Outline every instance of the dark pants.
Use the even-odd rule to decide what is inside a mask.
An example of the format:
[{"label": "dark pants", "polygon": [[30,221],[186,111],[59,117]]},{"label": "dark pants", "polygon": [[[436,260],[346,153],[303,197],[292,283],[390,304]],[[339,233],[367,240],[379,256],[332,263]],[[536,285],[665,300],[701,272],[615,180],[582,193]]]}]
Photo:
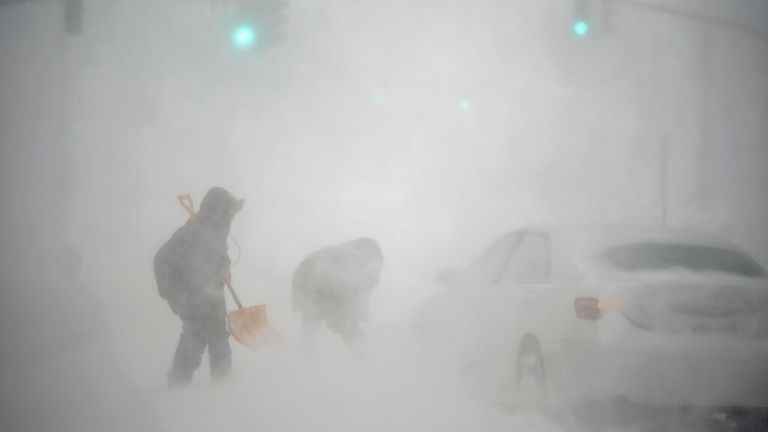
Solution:
[{"label": "dark pants", "polygon": [[223,301],[196,306],[191,311],[180,314],[182,322],[182,333],[173,360],[171,369],[168,374],[168,382],[171,386],[189,383],[192,379],[194,371],[200,366],[203,353],[208,349],[211,377],[215,379],[227,378],[231,368],[231,351],[228,341],[229,333],[226,327],[226,307]]}]

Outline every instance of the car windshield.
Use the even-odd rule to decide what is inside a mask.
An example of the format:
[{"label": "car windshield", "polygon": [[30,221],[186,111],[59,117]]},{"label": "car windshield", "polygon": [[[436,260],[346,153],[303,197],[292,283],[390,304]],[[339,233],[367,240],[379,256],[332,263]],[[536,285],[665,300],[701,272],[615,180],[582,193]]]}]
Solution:
[{"label": "car windshield", "polygon": [[649,243],[634,243],[611,247],[605,251],[604,258],[614,267],[627,272],[639,271],[660,270],[675,268],[682,268],[697,271],[716,271],[751,277],[761,277],[766,275],[765,270],[753,260],[741,252],[723,248],[710,246],[685,244]]}]

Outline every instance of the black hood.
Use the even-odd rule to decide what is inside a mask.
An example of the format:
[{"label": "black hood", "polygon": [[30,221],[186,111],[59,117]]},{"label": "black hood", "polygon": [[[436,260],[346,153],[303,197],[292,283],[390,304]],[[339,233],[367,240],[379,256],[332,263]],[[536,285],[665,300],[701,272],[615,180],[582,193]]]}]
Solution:
[{"label": "black hood", "polygon": [[375,239],[367,237],[363,237],[353,241],[353,247],[360,253],[365,256],[370,260],[376,260],[382,263],[383,259],[382,252],[378,243]]},{"label": "black hood", "polygon": [[202,201],[197,216],[197,220],[201,223],[212,226],[216,228],[228,228],[235,213],[240,210],[242,204],[242,200],[237,200],[231,193],[224,189],[219,187],[213,187],[207,192]]}]

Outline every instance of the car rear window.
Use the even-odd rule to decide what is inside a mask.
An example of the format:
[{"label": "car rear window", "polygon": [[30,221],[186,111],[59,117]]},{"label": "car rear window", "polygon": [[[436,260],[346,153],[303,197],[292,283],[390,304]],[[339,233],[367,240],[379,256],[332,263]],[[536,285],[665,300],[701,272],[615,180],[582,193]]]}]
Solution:
[{"label": "car rear window", "polygon": [[661,270],[675,268],[682,268],[697,271],[716,271],[751,277],[759,277],[767,275],[765,270],[748,256],[740,252],[728,249],[710,246],[683,244],[649,243],[634,243],[611,247],[605,251],[604,256],[608,263],[620,270],[629,272],[638,271]]}]

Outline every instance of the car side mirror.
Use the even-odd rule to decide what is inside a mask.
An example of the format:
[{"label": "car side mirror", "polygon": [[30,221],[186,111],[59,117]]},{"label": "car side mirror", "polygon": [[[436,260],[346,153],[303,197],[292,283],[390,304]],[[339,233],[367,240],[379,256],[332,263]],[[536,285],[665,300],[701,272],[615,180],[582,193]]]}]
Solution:
[{"label": "car side mirror", "polygon": [[435,277],[435,282],[438,286],[445,287],[456,287],[460,285],[461,277],[460,273],[456,270],[452,269],[445,269],[438,272]]}]

